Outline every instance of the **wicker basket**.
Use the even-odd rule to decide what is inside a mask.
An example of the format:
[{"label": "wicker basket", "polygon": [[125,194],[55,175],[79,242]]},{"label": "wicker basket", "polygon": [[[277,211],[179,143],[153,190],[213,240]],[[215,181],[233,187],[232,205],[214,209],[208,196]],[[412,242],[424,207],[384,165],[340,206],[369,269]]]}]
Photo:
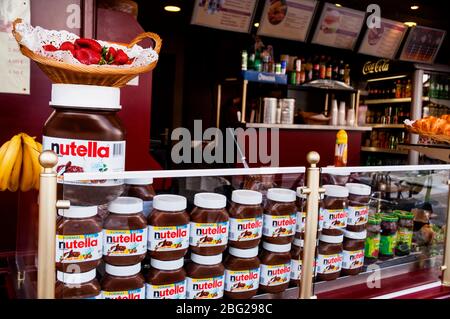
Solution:
[{"label": "wicker basket", "polygon": [[[16,19],[13,23],[13,34],[20,47],[22,54],[35,61],[40,68],[54,83],[77,84],[105,86],[118,87],[122,87],[139,74],[149,72],[155,68],[157,64],[157,60],[148,65],[136,67],[124,68],[93,67],[88,65],[80,64],[82,65],[71,64],[54,60],[34,53],[26,47],[20,44],[21,36],[16,30],[16,24],[22,22],[22,19]],[[146,38],[150,38],[154,43],[153,49],[159,54],[162,44],[162,40],[156,33],[146,32],[139,35],[128,44],[114,43],[125,46],[129,48]]]},{"label": "wicker basket", "polygon": [[439,135],[433,134],[419,130],[411,126],[407,125],[405,125],[406,130],[411,133],[416,134],[418,134],[423,137],[429,138],[437,142],[441,142],[445,143],[450,144],[450,136],[446,135]]}]

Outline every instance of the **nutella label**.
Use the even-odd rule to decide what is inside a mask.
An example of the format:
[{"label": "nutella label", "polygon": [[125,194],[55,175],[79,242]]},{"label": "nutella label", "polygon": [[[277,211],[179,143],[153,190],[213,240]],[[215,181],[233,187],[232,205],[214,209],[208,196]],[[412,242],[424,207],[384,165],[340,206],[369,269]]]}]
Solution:
[{"label": "nutella label", "polygon": [[342,268],[347,269],[354,269],[362,267],[364,264],[364,249],[360,250],[354,251],[350,251],[344,250],[342,256]]},{"label": "nutella label", "polygon": [[258,289],[259,285],[260,275],[260,271],[261,270],[258,268],[247,270],[231,270],[225,269],[225,291],[230,292],[238,292],[249,291]]},{"label": "nutella label", "polygon": [[341,270],[342,264],[342,254],[335,254],[325,255],[319,254],[317,258],[316,265],[316,273],[324,274],[328,274],[338,272]]},{"label": "nutella label", "polygon": [[264,214],[263,231],[263,235],[270,237],[279,237],[292,236],[294,233],[296,222],[296,214],[288,215],[283,215],[279,216]]},{"label": "nutella label", "polygon": [[367,223],[368,219],[368,206],[349,206],[347,210],[347,225],[363,225]]},{"label": "nutella label", "polygon": [[102,291],[103,297],[103,299],[145,299],[145,287],[144,287],[132,290],[116,291]]},{"label": "nutella label", "polygon": [[193,278],[187,277],[186,290],[186,299],[218,299],[223,297],[224,287],[224,275],[215,277],[207,278]]},{"label": "nutella label", "polygon": [[229,227],[228,222],[212,223],[200,223],[190,222],[190,231],[189,244],[192,246],[202,247],[221,246],[227,244],[228,238],[228,229]]},{"label": "nutella label", "polygon": [[[64,172],[71,173],[86,172],[90,173],[101,172],[120,172],[124,171],[125,165],[125,141],[106,141],[84,140],[58,138],[54,137],[43,136],[43,150],[53,150],[58,156],[58,162],[57,171],[59,184],[63,182],[63,176]],[[117,180],[109,179],[107,180],[87,180],[72,182],[64,182],[67,184],[86,184],[90,186],[107,186],[123,184],[123,180]]]},{"label": "nutella label", "polygon": [[296,219],[296,232],[304,232],[306,217],[306,212],[297,212]]},{"label": "nutella label", "polygon": [[155,251],[170,251],[184,249],[188,248],[189,244],[189,224],[184,225],[174,226],[165,226],[161,227],[155,226],[148,226],[148,250]]},{"label": "nutella label", "polygon": [[56,235],[56,249],[55,253],[56,257],[56,262],[63,263],[75,263],[91,261],[100,259],[102,256],[102,233],[92,233],[94,234],[74,235]]},{"label": "nutella label", "polygon": [[300,280],[301,278],[301,267],[302,269],[301,259],[300,261],[296,259],[291,259],[291,266],[290,279],[293,280]]},{"label": "nutella label", "polygon": [[255,218],[238,219],[234,218],[230,218],[229,236],[229,240],[236,241],[245,241],[257,239],[261,238],[262,234],[263,220],[262,216],[259,216]]},{"label": "nutella label", "polygon": [[162,285],[158,285],[146,284],[146,299],[186,299],[186,281],[184,280],[179,282],[170,284]]},{"label": "nutella label", "polygon": [[261,264],[260,283],[261,285],[270,286],[274,286],[283,284],[289,282],[290,272],[290,263],[286,263],[288,264],[270,265]]},{"label": "nutella label", "polygon": [[103,229],[103,255],[112,256],[123,256],[138,255],[145,254],[147,249],[147,228],[143,229],[131,230],[113,230]]},{"label": "nutella label", "polygon": [[84,298],[85,299],[103,299],[102,293],[101,293],[97,295],[92,297]]},{"label": "nutella label", "polygon": [[319,225],[319,229],[345,228],[346,227],[347,219],[347,214],[345,210],[341,209],[325,209],[321,208],[320,211]]}]

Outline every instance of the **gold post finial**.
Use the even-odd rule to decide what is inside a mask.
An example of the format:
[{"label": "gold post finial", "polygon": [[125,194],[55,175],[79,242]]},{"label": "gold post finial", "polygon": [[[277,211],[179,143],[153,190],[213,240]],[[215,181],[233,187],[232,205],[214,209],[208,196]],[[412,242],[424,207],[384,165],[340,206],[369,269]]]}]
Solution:
[{"label": "gold post finial", "polygon": [[316,164],[320,161],[320,157],[319,153],[315,152],[316,151],[312,151],[307,154],[307,160],[311,167],[316,167]]},{"label": "gold post finial", "polygon": [[58,158],[56,153],[50,150],[44,150],[39,156],[39,161],[41,165],[44,169],[44,172],[46,172],[56,166],[58,162]]}]

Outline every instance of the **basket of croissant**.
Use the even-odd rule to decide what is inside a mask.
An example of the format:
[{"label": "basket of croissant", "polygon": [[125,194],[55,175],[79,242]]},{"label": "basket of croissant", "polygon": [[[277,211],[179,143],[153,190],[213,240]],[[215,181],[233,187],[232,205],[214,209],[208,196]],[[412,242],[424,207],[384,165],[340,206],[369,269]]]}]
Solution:
[{"label": "basket of croissant", "polygon": [[408,131],[412,133],[418,134],[422,136],[430,138],[436,141],[441,142],[450,143],[450,114],[446,114],[438,117],[431,116],[414,121],[405,120],[405,125]]}]

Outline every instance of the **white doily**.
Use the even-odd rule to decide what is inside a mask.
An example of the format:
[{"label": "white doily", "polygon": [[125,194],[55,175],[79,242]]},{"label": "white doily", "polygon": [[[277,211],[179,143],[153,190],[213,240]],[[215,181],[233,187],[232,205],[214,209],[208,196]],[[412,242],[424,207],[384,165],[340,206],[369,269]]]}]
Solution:
[{"label": "white doily", "polygon": [[[64,42],[68,41],[73,43],[79,36],[64,30],[60,31],[52,30],[47,30],[38,26],[34,27],[26,23],[22,22],[17,24],[16,25],[16,32],[21,35],[20,43],[35,53],[56,60],[72,64],[84,65],[75,58],[70,51],[45,51],[42,45],[51,44],[58,48]],[[158,53],[151,48],[145,49],[136,44],[130,48],[116,44],[98,40],[97,41],[101,46],[112,47],[116,49],[121,49],[127,54],[130,59],[135,58],[131,64],[127,65],[98,65],[92,64],[86,66],[93,67],[100,67],[123,68],[138,67],[148,65],[153,62],[158,60]]]}]

